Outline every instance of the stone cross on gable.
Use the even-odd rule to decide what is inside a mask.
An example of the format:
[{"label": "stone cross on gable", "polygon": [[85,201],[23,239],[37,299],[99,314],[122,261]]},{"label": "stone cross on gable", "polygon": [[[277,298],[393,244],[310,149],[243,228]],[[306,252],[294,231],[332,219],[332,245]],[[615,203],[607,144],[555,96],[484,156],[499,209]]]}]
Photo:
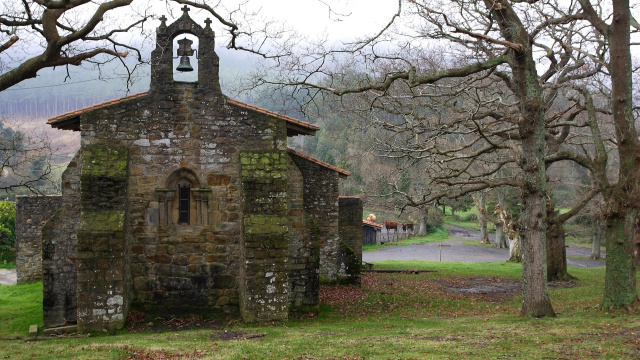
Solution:
[{"label": "stone cross on gable", "polygon": [[188,17],[188,13],[190,10],[187,5],[180,9],[184,12],[183,16]]},{"label": "stone cross on gable", "polygon": [[206,25],[204,30],[206,34],[212,34],[213,32],[210,25],[211,25],[212,22],[210,18],[206,18],[206,20],[204,21]]},{"label": "stone cross on gable", "polygon": [[166,27],[166,23],[167,19],[165,15],[162,15],[159,19],[161,20],[161,25],[159,26],[163,27]]}]

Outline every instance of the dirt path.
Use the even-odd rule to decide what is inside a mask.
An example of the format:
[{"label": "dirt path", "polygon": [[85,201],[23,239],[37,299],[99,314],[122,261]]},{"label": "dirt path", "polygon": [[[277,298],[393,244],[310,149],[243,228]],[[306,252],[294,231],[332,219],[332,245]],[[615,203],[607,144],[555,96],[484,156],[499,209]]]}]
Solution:
[{"label": "dirt path", "polygon": [[[363,262],[375,262],[387,260],[399,260],[403,261],[412,260],[454,262],[481,262],[506,261],[509,257],[509,249],[499,249],[479,244],[479,231],[469,230],[458,226],[448,225],[448,231],[449,239],[441,242],[413,245],[388,247],[369,252],[363,252]],[[599,267],[604,266],[604,261],[567,258],[567,264],[571,266],[586,267]],[[578,247],[567,247],[567,256],[589,256],[589,249]],[[470,240],[477,240],[479,245],[470,245],[463,243]],[[492,233],[489,238],[492,242],[496,239]]]}]

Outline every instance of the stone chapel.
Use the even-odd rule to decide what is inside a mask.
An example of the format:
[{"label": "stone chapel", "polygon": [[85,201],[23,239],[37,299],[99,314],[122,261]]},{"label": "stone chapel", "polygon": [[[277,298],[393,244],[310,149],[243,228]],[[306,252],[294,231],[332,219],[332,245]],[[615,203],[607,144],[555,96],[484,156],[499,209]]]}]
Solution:
[{"label": "stone chapel", "polygon": [[[287,136],[314,136],[317,126],[225,97],[219,86],[219,59],[214,50],[215,38],[208,19],[203,27],[190,18],[186,6],[181,17],[168,26],[164,17],[157,31],[156,47],[152,54],[150,90],[51,118],[48,123],[51,127],[81,132],[81,147],[62,177],[62,197],[19,197],[17,201],[18,263],[19,282],[43,278],[44,326],[48,328],[77,324],[79,331],[123,328],[130,310],[166,314],[231,312],[239,314],[245,321],[285,319],[291,311],[317,311],[320,281],[358,283],[361,260],[362,224],[362,204],[359,198],[339,197],[339,180],[350,173],[288,148]],[[196,82],[174,81],[173,60],[176,53],[197,61],[198,73]],[[190,49],[190,41],[179,40],[180,48],[174,48],[174,39],[188,33],[198,38],[197,51]]]}]

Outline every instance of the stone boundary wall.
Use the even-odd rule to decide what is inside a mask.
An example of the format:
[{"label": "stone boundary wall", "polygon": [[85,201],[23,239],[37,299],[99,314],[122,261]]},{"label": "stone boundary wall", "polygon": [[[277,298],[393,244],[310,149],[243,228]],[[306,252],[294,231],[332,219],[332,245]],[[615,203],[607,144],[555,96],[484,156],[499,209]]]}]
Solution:
[{"label": "stone boundary wall", "polygon": [[24,284],[42,279],[42,239],[41,232],[42,228],[48,220],[61,205],[62,201],[62,197],[58,195],[52,196],[16,196],[16,262],[17,280],[18,284]]}]

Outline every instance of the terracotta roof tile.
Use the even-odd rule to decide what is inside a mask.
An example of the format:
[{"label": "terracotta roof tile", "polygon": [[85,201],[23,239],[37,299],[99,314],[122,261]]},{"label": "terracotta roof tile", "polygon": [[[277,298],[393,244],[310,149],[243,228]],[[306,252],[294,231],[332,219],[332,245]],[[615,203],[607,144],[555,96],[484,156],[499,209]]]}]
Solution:
[{"label": "terracotta roof tile", "polygon": [[373,227],[382,228],[383,228],[383,225],[378,224],[374,222],[370,222],[365,220],[362,220],[363,224],[368,225]]},{"label": "terracotta roof tile", "polygon": [[47,123],[53,127],[57,124],[59,124],[71,119],[85,112],[102,108],[110,106],[119,103],[131,100],[140,98],[146,96],[149,92],[143,92],[141,93],[135,94],[101,103],[93,105],[77,110],[63,114],[57,116],[49,119]]},{"label": "terracotta roof tile", "polygon": [[[69,124],[69,122],[75,122],[79,119],[73,119],[83,113],[89,111],[107,107],[116,104],[146,96],[149,92],[144,92],[135,94],[86,107],[81,109],[72,111],[49,119],[47,123],[53,127],[66,129],[79,130],[79,123],[75,124]],[[243,103],[233,99],[229,99],[226,103],[285,120],[290,127],[288,130],[293,135],[303,134],[314,135],[319,128],[318,126],[284,115],[265,109],[255,106]]]},{"label": "terracotta roof tile", "polygon": [[238,100],[229,99],[226,103],[233,105],[258,112],[284,120],[291,124],[294,124],[310,130],[314,132],[318,130],[319,126],[315,125],[284,115],[262,108],[237,101]]},{"label": "terracotta roof tile", "polygon": [[314,158],[310,156],[296,151],[292,149],[288,148],[287,151],[290,153],[300,157],[324,167],[334,171],[338,172],[341,176],[346,177],[350,175],[350,172],[332,165],[319,160]]}]

